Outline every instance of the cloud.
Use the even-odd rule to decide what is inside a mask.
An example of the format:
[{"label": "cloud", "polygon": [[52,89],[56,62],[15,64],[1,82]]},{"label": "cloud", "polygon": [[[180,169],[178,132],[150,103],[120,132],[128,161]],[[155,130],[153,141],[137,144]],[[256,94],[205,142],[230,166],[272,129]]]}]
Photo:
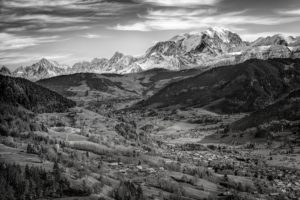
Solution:
[{"label": "cloud", "polygon": [[[60,58],[56,54],[58,50],[54,48],[54,45],[48,45],[43,48],[42,44],[53,42],[58,42],[64,40],[76,38],[78,41],[83,40],[83,37],[91,39],[105,37],[101,35],[91,33],[83,34],[80,30],[87,30],[92,28],[95,30],[102,26],[103,27],[110,23],[110,20],[115,20],[122,16],[127,14],[140,5],[129,0],[121,1],[117,0],[45,0],[1,0],[0,17],[0,46],[1,62],[10,63],[17,63],[26,62],[43,57],[48,57],[53,54],[54,58]],[[36,51],[41,52],[49,51],[48,55],[32,54],[27,53]],[[75,41],[73,45],[71,42],[67,44],[71,46],[76,46]],[[76,52],[72,47],[68,52]],[[12,56],[11,52],[18,53]],[[77,57],[72,59],[77,59]]]},{"label": "cloud", "polygon": [[70,9],[79,11],[82,10],[96,10],[103,6],[107,7],[108,6],[111,8],[106,11],[108,11],[112,9],[123,7],[121,3],[115,2],[109,2],[102,0],[50,0],[52,1],[46,0],[3,0],[3,5],[8,8],[36,8],[40,10],[60,9],[61,10],[70,10]]},{"label": "cloud", "polygon": [[138,17],[145,21],[138,22],[131,24],[127,24],[123,25],[119,24],[111,29],[126,31],[142,31],[163,30],[182,30],[194,28],[200,28],[201,24],[197,22],[198,17],[205,15],[210,15],[216,13],[216,9],[160,9],[158,10],[148,9],[146,15],[138,15]]},{"label": "cloud", "polygon": [[217,10],[213,9],[178,9],[153,10],[149,9],[145,15],[138,15],[140,20],[137,22],[129,24],[119,24],[112,28],[116,30],[131,31],[141,31],[164,30],[180,30],[197,29],[210,26],[233,26],[249,24],[260,25],[276,25],[285,23],[296,22],[300,20],[300,16],[298,17],[292,16],[288,17],[274,16],[256,16],[247,14],[248,10],[243,10],[235,12],[221,13],[217,13]]},{"label": "cloud", "polygon": [[140,22],[142,23],[137,23],[126,25],[122,25],[118,24],[118,25],[114,27],[109,27],[114,30],[127,31],[141,31],[143,32],[150,31],[152,30],[150,26],[149,26],[145,23],[144,23]]},{"label": "cloud", "polygon": [[4,0],[6,6],[11,7],[23,8],[34,7],[43,7],[47,6],[48,7],[67,6],[71,5],[75,3],[75,4],[81,1],[75,0],[54,0],[50,1],[46,0],[41,0],[37,1],[31,0]]},{"label": "cloud", "polygon": [[13,27],[7,28],[6,27],[5,32],[10,33],[26,33],[26,32],[34,30],[36,33],[54,33],[72,31],[76,31],[88,29],[91,27],[89,26],[70,26],[60,27],[56,27],[55,24],[50,25],[46,27],[41,27],[36,30],[36,26],[34,25],[28,25],[20,27]]},{"label": "cloud", "polygon": [[209,15],[213,14],[217,12],[217,9],[213,8],[208,8],[210,9],[196,9],[198,10],[190,9],[161,9],[157,10],[149,9],[148,11],[148,15],[145,16],[141,15],[137,15],[141,18],[144,18],[153,19],[165,17],[165,18],[178,17],[184,17],[204,15]]},{"label": "cloud", "polygon": [[276,11],[280,14],[285,15],[300,15],[300,9],[295,9],[293,10],[282,10]]},{"label": "cloud", "polygon": [[0,15],[1,19],[0,26],[0,30],[13,32],[15,30],[16,32],[27,31],[39,31],[50,27],[54,29],[59,29],[63,30],[67,26],[89,26],[98,24],[102,22],[106,24],[106,20],[114,18],[129,12],[137,4],[132,4],[113,1],[95,0],[38,0],[40,1],[32,0],[2,0],[1,5],[1,11]]},{"label": "cloud", "polygon": [[105,36],[97,34],[87,33],[81,36],[88,39],[95,39],[100,38],[104,38]]},{"label": "cloud", "polygon": [[220,2],[222,0],[140,0],[141,1],[139,2],[152,4],[160,6],[165,6],[172,7],[170,6],[179,7],[183,7],[187,6],[187,7],[191,6],[208,5],[214,5]]},{"label": "cloud", "polygon": [[52,23],[56,24],[71,23],[88,22],[88,20],[87,18],[75,17],[68,17],[51,15],[43,14],[27,14],[20,16],[14,15],[9,18],[2,20],[5,22],[11,23],[19,21],[22,21],[34,23]]},{"label": "cloud", "polygon": [[12,34],[6,33],[0,33],[0,50],[2,51],[7,50],[11,50],[22,49],[27,47],[34,46],[39,44],[53,42],[58,40],[59,36],[39,37],[20,36]]},{"label": "cloud", "polygon": [[87,26],[68,26],[66,27],[58,27],[60,28],[55,27],[49,28],[51,27],[47,28],[43,28],[38,30],[40,32],[59,32],[74,31],[89,29],[91,27]]}]

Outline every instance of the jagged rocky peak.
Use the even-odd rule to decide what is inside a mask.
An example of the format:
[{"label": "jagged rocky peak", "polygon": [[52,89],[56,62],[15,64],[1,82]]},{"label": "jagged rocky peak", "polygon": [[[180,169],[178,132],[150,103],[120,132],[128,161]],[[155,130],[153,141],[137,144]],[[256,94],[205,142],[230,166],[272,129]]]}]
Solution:
[{"label": "jagged rocky peak", "polygon": [[55,72],[56,71],[66,67],[67,66],[63,66],[59,64],[55,61],[51,61],[45,58],[43,58],[40,60],[36,63],[35,63],[31,66],[26,67],[28,71],[28,68],[35,68],[37,70],[46,71],[50,70]]},{"label": "jagged rocky peak", "polygon": [[297,42],[296,38],[295,38],[291,36],[286,36],[282,34],[277,34],[272,36],[262,37],[259,38],[250,44],[253,46],[262,46],[279,45],[288,46],[292,45]]},{"label": "jagged rocky peak", "polygon": [[50,63],[49,60],[45,59],[47,58],[43,58],[38,62],[40,63],[49,64]]},{"label": "jagged rocky peak", "polygon": [[37,80],[45,78],[47,78],[64,74],[66,73],[67,66],[58,64],[58,63],[54,61],[50,61],[45,58],[42,58],[42,59],[35,63],[30,66],[24,67],[20,67],[16,69],[13,73],[14,77],[15,76],[26,78],[32,80]]},{"label": "jagged rocky peak", "polygon": [[91,64],[103,64],[107,62],[109,60],[105,58],[94,58],[91,60]]},{"label": "jagged rocky peak", "polygon": [[51,61],[45,58],[43,58],[38,62],[36,64],[47,67],[52,66],[59,67],[60,65],[55,61]]},{"label": "jagged rocky peak", "polygon": [[191,38],[191,37],[195,37],[202,38],[202,39],[206,37],[214,39],[220,39],[222,42],[227,43],[237,40],[240,42],[242,42],[242,40],[239,36],[239,35],[233,32],[232,32],[225,28],[217,27],[209,27],[209,28],[201,32],[193,31],[195,32],[186,33],[178,35],[170,39],[172,41],[178,42],[178,41]]},{"label": "jagged rocky peak", "polygon": [[118,60],[124,56],[124,54],[117,51],[116,51],[112,57],[111,56],[110,61],[113,61]]},{"label": "jagged rocky peak", "polygon": [[90,66],[90,62],[86,61],[80,61],[82,62],[78,62],[73,65],[72,68],[82,67],[86,67]]},{"label": "jagged rocky peak", "polygon": [[229,43],[230,41],[229,34],[232,33],[228,30],[223,28],[217,27],[211,27],[209,28],[203,32],[203,33],[207,35],[211,38],[213,38],[218,37],[222,42]]},{"label": "jagged rocky peak", "polygon": [[118,73],[120,74],[138,72],[155,68],[162,68],[172,70],[179,70],[193,68],[197,67],[206,70],[215,67],[240,63],[253,58],[266,60],[270,58],[300,58],[300,38],[296,37],[286,36],[279,34],[267,37],[262,37],[253,42],[249,42],[243,41],[239,35],[227,29],[218,27],[212,27],[203,31],[186,33],[178,35],[168,40],[164,41],[158,42],[147,50],[142,56],[136,57],[125,55],[117,51],[110,59],[100,58],[95,58],[91,61],[79,62],[75,64],[70,68],[44,58],[38,62],[28,67],[21,67],[14,71],[12,75],[24,77],[32,80],[36,80],[64,74],[81,73],[89,72],[90,73]]},{"label": "jagged rocky peak", "polygon": [[164,42],[159,42],[154,45],[154,46],[147,50],[146,55],[146,57],[153,56],[154,56],[158,53],[168,56],[173,55],[175,55],[180,52],[179,51],[177,44],[173,41],[162,41]]},{"label": "jagged rocky peak", "polygon": [[72,67],[72,68],[69,73],[74,73],[91,72],[96,72],[98,73],[103,71],[103,67],[105,66],[108,61],[106,58],[100,58],[102,59],[96,58],[95,58],[90,61],[91,62],[86,61],[82,61],[74,64]]},{"label": "jagged rocky peak", "polygon": [[105,72],[116,73],[124,73],[123,70],[127,71],[126,70],[131,68],[131,64],[136,61],[136,60],[137,59],[132,56],[128,55],[124,55],[124,54],[119,52],[115,52],[115,54],[109,59],[104,68]]},{"label": "jagged rocky peak", "polygon": [[[192,32],[178,35],[170,39],[170,41],[174,41],[178,47],[179,45],[183,51],[189,53],[187,52],[199,53],[206,52],[214,54],[225,53],[229,52],[233,48],[246,46],[246,43],[242,40],[238,34],[232,32],[227,29],[218,27],[211,27],[206,30],[201,32]],[[215,49],[220,50],[220,52],[213,50]]]},{"label": "jagged rocky peak", "polygon": [[218,37],[222,42],[227,43],[242,43],[243,41],[238,34],[231,31],[225,28],[217,27],[211,27],[206,30],[206,31],[202,32],[208,35],[212,38]]},{"label": "jagged rocky peak", "polygon": [[110,65],[110,67],[113,67],[113,65],[118,64],[125,64],[129,65],[137,59],[132,56],[128,55],[124,55],[124,54],[119,52],[115,52],[115,53],[108,61],[107,65]]},{"label": "jagged rocky peak", "polygon": [[0,74],[5,75],[11,76],[9,75],[11,75],[11,71],[5,66],[3,65],[0,69]]}]

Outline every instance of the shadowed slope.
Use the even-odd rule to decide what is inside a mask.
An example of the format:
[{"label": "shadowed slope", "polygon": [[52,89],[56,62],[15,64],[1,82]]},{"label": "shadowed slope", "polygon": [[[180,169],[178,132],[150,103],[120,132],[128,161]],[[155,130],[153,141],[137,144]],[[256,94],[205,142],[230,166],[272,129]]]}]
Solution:
[{"label": "shadowed slope", "polygon": [[194,77],[188,78],[181,81],[170,84],[145,101],[138,104],[141,106],[159,107],[178,106],[192,106],[203,107],[209,110],[222,113],[226,113],[249,112],[261,109],[272,103],[281,96],[300,86],[300,59],[275,59],[266,61],[260,60],[250,60],[241,64],[216,68],[203,73]]}]

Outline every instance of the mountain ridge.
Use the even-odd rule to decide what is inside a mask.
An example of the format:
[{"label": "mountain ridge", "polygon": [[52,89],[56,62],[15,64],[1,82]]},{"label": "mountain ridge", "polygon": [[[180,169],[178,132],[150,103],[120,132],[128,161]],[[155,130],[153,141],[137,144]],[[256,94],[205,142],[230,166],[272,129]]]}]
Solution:
[{"label": "mountain ridge", "polygon": [[22,131],[30,131],[43,130],[43,127],[35,121],[35,117],[38,113],[51,112],[64,112],[70,108],[76,106],[75,102],[72,101],[62,96],[57,93],[23,78],[18,78],[7,76],[0,75],[0,135],[14,135],[18,134]]},{"label": "mountain ridge", "polygon": [[223,28],[213,27],[201,32],[194,32],[177,35],[168,40],[158,42],[148,49],[145,54],[139,57],[135,57],[117,52],[109,59],[103,58],[95,58],[90,61],[84,61],[76,63],[72,66],[67,66],[61,65],[54,61],[50,61],[43,59],[36,63],[30,66],[17,68],[11,75],[21,77],[36,81],[37,80],[65,74],[82,73],[86,72],[91,73],[115,73],[122,74],[139,72],[155,68],[164,68],[170,70],[180,70],[194,68],[199,68],[206,70],[216,67],[241,63],[251,59],[260,59],[265,60],[273,58],[300,58],[300,37],[285,36],[278,34],[266,37],[261,37],[252,42],[243,41],[239,35]]},{"label": "mountain ridge", "polygon": [[219,113],[229,113],[250,112],[261,109],[272,103],[282,95],[287,93],[293,89],[300,87],[300,59],[277,59],[265,60],[252,59],[243,63],[235,65],[225,66],[209,70],[193,77],[172,83],[165,87],[149,98],[136,105],[146,107],[192,106],[201,107]]},{"label": "mountain ridge", "polygon": [[239,130],[243,131],[249,128],[256,127],[265,123],[270,123],[271,121],[286,120],[294,121],[299,120],[300,116],[300,111],[299,113],[300,107],[300,88],[297,88],[281,99],[261,110],[256,111],[245,117],[231,124],[230,128],[233,130]]}]

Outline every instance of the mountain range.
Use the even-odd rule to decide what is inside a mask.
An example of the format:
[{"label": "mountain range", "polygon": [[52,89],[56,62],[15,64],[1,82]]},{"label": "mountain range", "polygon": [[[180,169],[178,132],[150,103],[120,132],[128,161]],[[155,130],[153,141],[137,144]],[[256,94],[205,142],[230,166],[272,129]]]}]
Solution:
[{"label": "mountain range", "polygon": [[253,42],[249,42],[243,41],[239,35],[223,28],[214,27],[201,32],[194,32],[178,35],[166,41],[158,42],[147,50],[144,55],[137,57],[127,55],[117,52],[109,59],[101,58],[103,59],[95,58],[90,61],[85,61],[76,63],[72,66],[61,65],[54,61],[50,61],[43,58],[38,62],[30,66],[24,67],[20,67],[11,73],[14,76],[21,77],[35,81],[41,79],[67,74],[86,72],[93,73],[115,73],[122,74],[139,72],[155,68],[162,68],[170,70],[180,70],[194,68],[198,68],[205,70],[220,66],[238,64],[250,59],[260,59],[265,60],[275,58],[300,58],[300,37],[295,38],[291,36],[287,37],[280,34],[267,37],[261,37]]}]

